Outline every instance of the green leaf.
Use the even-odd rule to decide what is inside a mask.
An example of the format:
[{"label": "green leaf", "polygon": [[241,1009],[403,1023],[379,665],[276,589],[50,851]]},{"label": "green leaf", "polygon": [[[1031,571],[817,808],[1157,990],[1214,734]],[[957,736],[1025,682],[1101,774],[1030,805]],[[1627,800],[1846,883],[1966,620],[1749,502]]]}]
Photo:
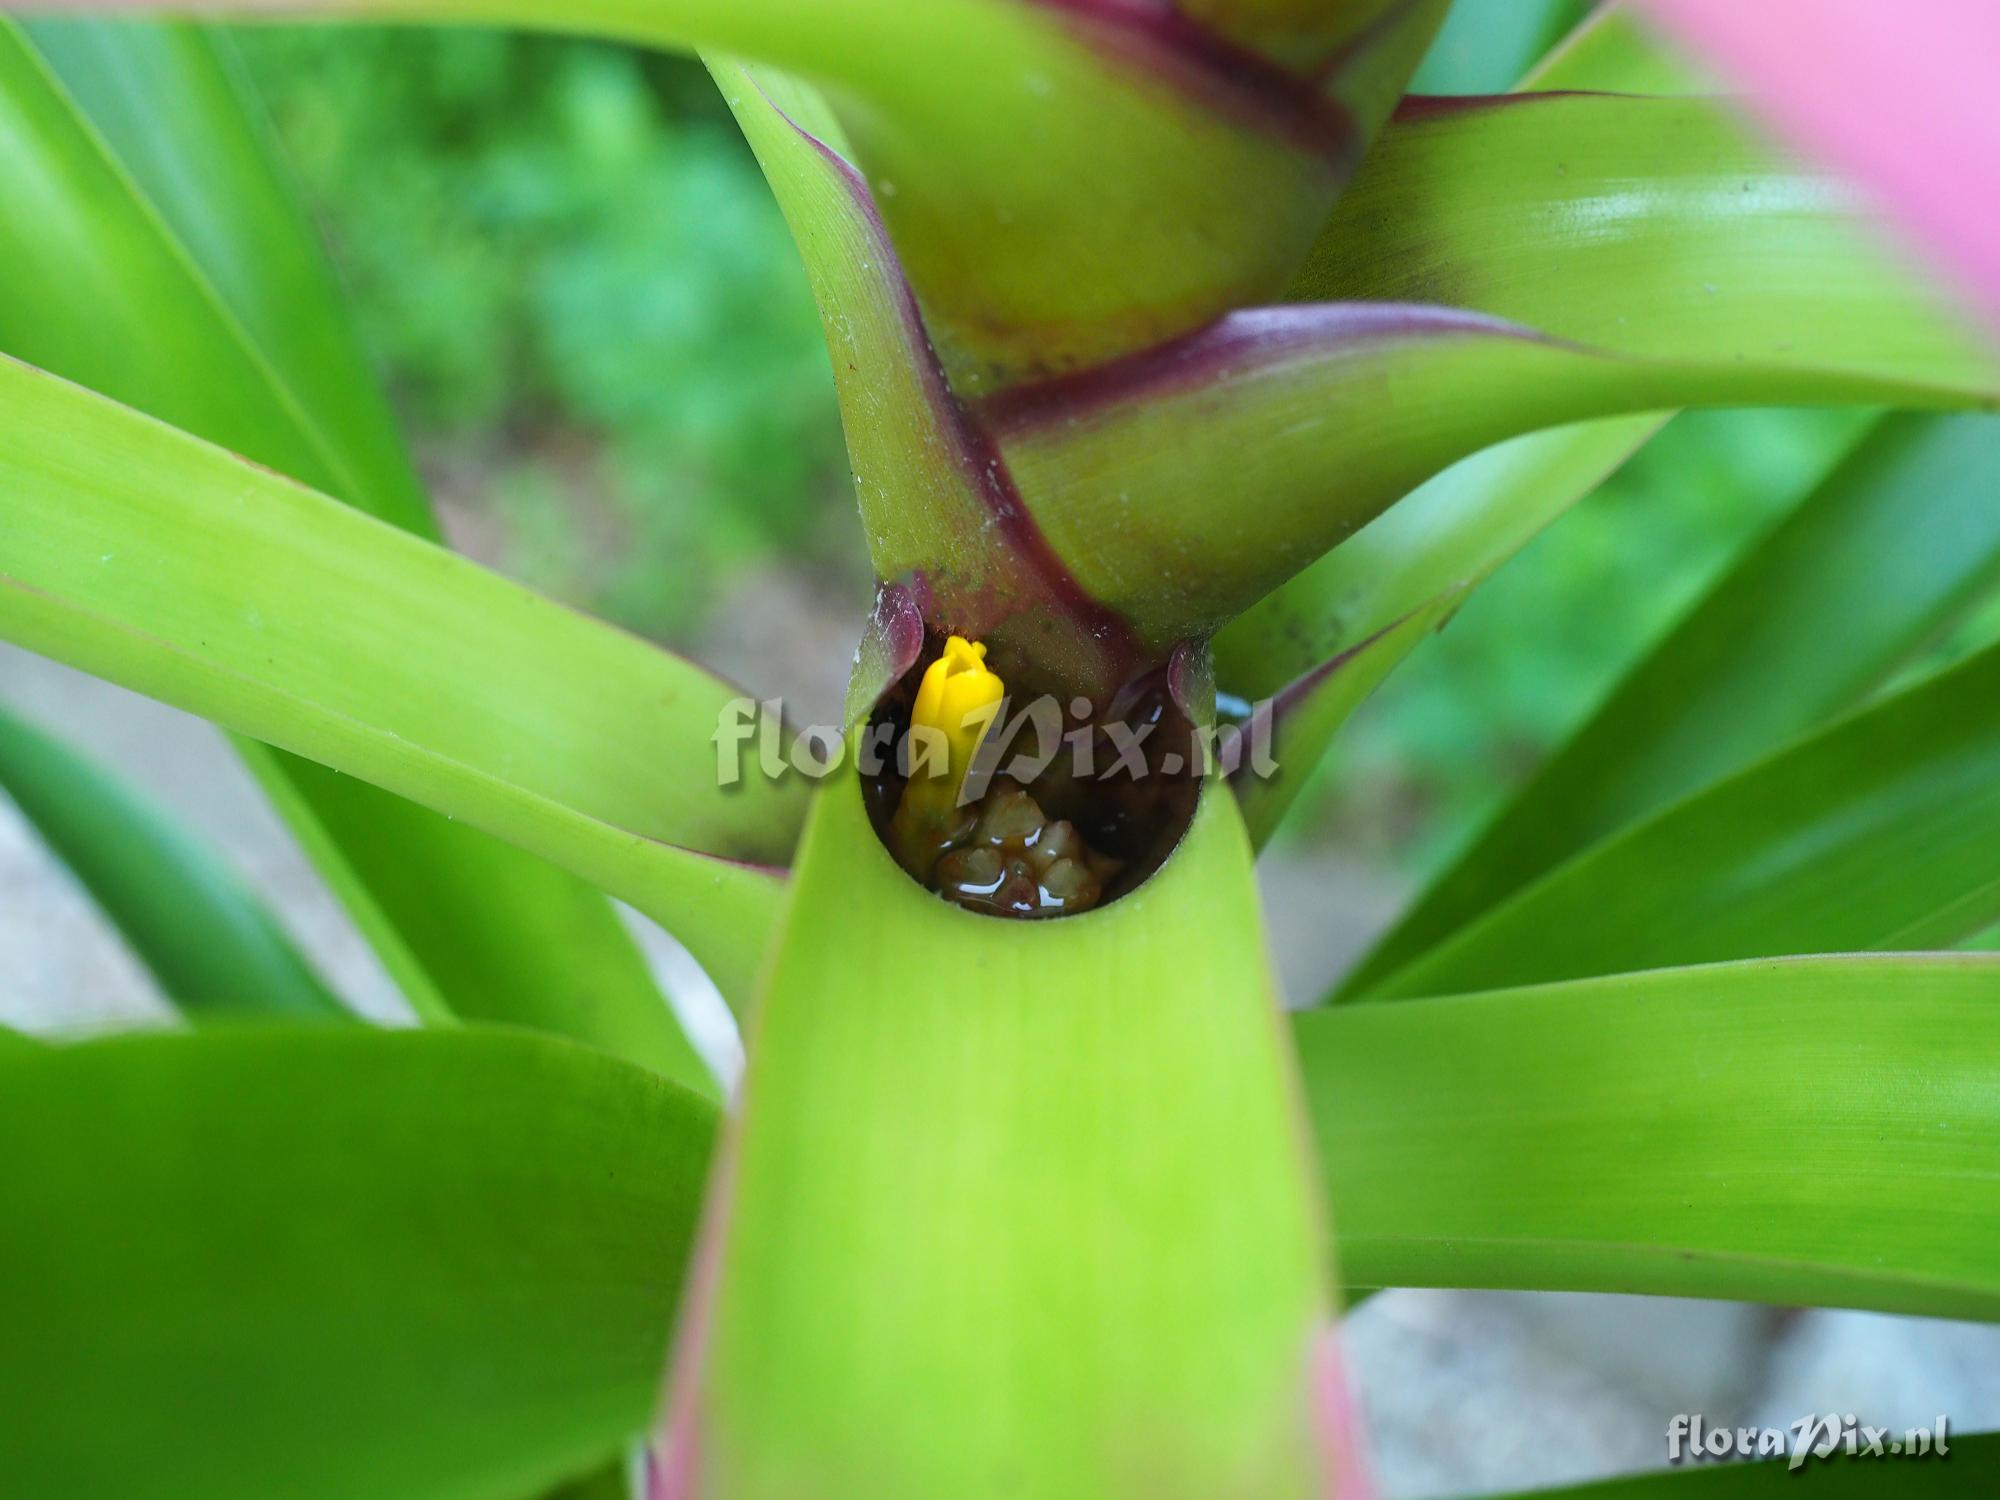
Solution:
[{"label": "green leaf", "polygon": [[[880,199],[952,368],[974,384],[1104,358],[1200,325],[1228,307],[1275,294],[1297,265],[1347,172],[1393,102],[1445,8],[1442,0],[1418,0],[1364,30],[1315,77],[1253,58],[1181,18],[1123,5],[873,0],[832,9],[817,0],[596,0],[558,7],[545,0],[482,0],[471,6],[339,0],[337,14],[554,28],[675,49],[735,52],[809,79],[826,90]],[[1091,182],[1097,211],[1075,213],[1076,182]],[[258,11],[259,0],[235,0],[219,11]]]},{"label": "green leaf", "polygon": [[1248,700],[1262,699],[1421,610],[1477,585],[1597,486],[1659,432],[1667,418],[1642,414],[1517,437],[1464,459],[1422,485],[1218,632],[1214,645],[1218,686]]},{"label": "green leaf", "polygon": [[1975,657],[1703,790],[1573,858],[1361,993],[1368,997],[1447,994],[1665,966],[1764,956],[1949,945],[2000,918],[2000,647]]},{"label": "green leaf", "polygon": [[634,1482],[626,1464],[620,1463],[600,1469],[583,1479],[565,1484],[543,1496],[541,1500],[646,1500],[643,1484]]},{"label": "green leaf", "polygon": [[0,1055],[0,1200],[21,1232],[0,1237],[1,1469],[13,1494],[324,1500],[511,1500],[610,1457],[642,1427],[653,1404],[713,1129],[711,1107],[650,1074],[566,1043],[496,1032],[375,1032],[359,1029],[146,1036]]},{"label": "green leaf", "polygon": [[1268,765],[1237,766],[1230,780],[1254,848],[1261,848],[1272,836],[1342,724],[1415,645],[1440,626],[1456,606],[1459,595],[1447,593],[1340,654],[1278,693],[1266,708],[1269,728]]},{"label": "green leaf", "polygon": [[950,389],[898,257],[865,183],[847,156],[851,148],[824,98],[797,79],[713,55],[706,61],[754,152],[802,254],[828,344],[861,518],[878,578],[901,580],[922,570],[935,602],[953,626],[977,638],[989,634],[998,621],[965,614],[961,600],[1034,591],[1039,580],[1033,559],[993,536],[993,513],[1005,497]]},{"label": "green leaf", "polygon": [[2000,1204],[2000,958],[1946,955],[1790,959],[1597,979],[1537,989],[1303,1013],[1294,1022],[1349,1284],[1593,1290],[1864,1307],[1958,1318],[2000,1318],[2000,1269],[1990,1252]]},{"label": "green leaf", "polygon": [[1264,957],[1248,846],[1231,799],[1211,790],[1179,850],[1145,886],[1097,913],[1039,924],[986,917],[951,907],[910,880],[879,844],[850,775],[824,784],[802,847],[794,898],[755,1017],[718,1255],[718,1284],[697,1378],[677,1391],[679,1461],[699,1463],[705,1495],[758,1496],[796,1492],[870,1500],[1013,1495],[1094,1497],[1315,1494],[1306,1377],[1326,1289],[1291,1076]]},{"label": "green leaf", "polygon": [[930,624],[987,642],[1003,655],[1017,643],[1032,649],[1039,666],[1082,687],[1121,683],[1131,674],[1124,632],[1107,624],[1027,524],[1004,467],[955,396],[866,184],[844,154],[849,145],[823,98],[796,79],[713,56],[707,62],[761,164],[805,261],[829,346],[862,523],[879,579],[921,581]]},{"label": "green leaf", "polygon": [[1086,375],[1009,393],[983,408],[1031,515],[1087,593],[1127,616],[1154,645],[1217,627],[1452,461],[1507,436],[1582,419],[1677,405],[1890,402],[1948,407],[1991,404],[2000,385],[1993,357],[1920,282],[1875,248],[1867,225],[1836,184],[1755,144],[1714,101],[1538,95],[1422,106],[1388,132],[1338,209],[1293,297],[1364,299],[1235,313],[1199,335]]},{"label": "green leaf", "polygon": [[1350,300],[1235,313],[1180,343],[1077,377],[1008,393],[983,408],[1029,510],[1082,586],[1157,643],[1218,626],[1450,462],[1509,435],[1577,420],[1679,405],[1884,402],[1947,407],[1992,404],[2000,381],[1993,358],[1942,303],[1870,246],[1857,215],[1829,179],[1770,156],[1710,101],[1539,95],[1426,108],[1386,135],[1293,295]]},{"label": "green leaf", "polygon": [[307,965],[270,914],[214,852],[111,773],[13,716],[0,713],[0,785],[56,854],[79,879],[179,1010],[192,1017],[263,1015],[339,1018],[349,1014]]},{"label": "green leaf", "polygon": [[15,24],[0,19],[0,171],[9,189],[0,202],[0,256],[12,273],[0,295],[0,345],[16,357],[45,366],[322,489],[351,492],[344,467],[149,205],[78,113]]},{"label": "green leaf", "polygon": [[2000,573],[2000,513],[1991,500],[2000,483],[2000,420],[1898,416],[1886,420],[1821,488],[1740,560],[1625,679],[1592,718],[1422,898],[1349,980],[1349,989],[1364,989],[1580,850],[1856,705],[1991,590]]},{"label": "green leaf", "polygon": [[[1280,291],[1436,28],[1446,0],[1386,6],[1379,0],[1301,7],[1271,62],[1229,42],[1232,4],[1209,0],[1199,21],[1090,0],[1053,5],[944,0],[921,6],[874,0],[830,14],[814,0],[680,0],[640,7],[618,0],[555,8],[540,0],[484,0],[472,9],[432,7],[431,18],[561,28],[683,50],[702,48],[745,54],[819,84],[890,221],[953,372],[973,391],[1017,374],[1041,374],[1142,347]],[[336,11],[422,19],[426,8],[347,0]],[[1091,181],[1097,212],[1074,212],[1077,180]]]},{"label": "green leaf", "polygon": [[1663,47],[1652,30],[1635,18],[1628,6],[1601,5],[1532,70],[1523,88],[1551,91],[1591,91],[1636,94],[1713,94],[1721,91],[1709,75],[1680,52]]},{"label": "green leaf", "polygon": [[[310,817],[291,820],[309,847],[322,818],[342,830],[342,843],[315,861],[360,886],[351,904],[365,911],[394,913],[394,925],[377,935],[392,971],[404,964],[442,997],[442,1007],[419,1004],[419,1014],[429,1021],[486,1021],[527,1026],[582,1041],[653,1069],[698,1093],[719,1097],[718,1081],[695,1050],[654,980],[644,954],[603,893],[590,883],[481,831],[385,794],[368,782],[314,765]],[[758,956],[760,925],[732,937],[719,982],[737,999]],[[299,777],[266,783],[282,809]],[[664,923],[669,908],[664,897],[651,914]]]},{"label": "green leaf", "polygon": [[1778,154],[1744,126],[1723,100],[1551,94],[1406,104],[1336,208],[1291,293],[1295,299],[1421,301],[1485,313],[1628,357],[1706,365],[1739,362],[1766,367],[1778,404],[1785,371],[1851,374],[1942,390],[1990,389],[1991,354],[1922,272],[1887,252],[1886,239],[1855,195],[1819,170]]},{"label": "green leaf", "polygon": [[1181,0],[1174,10],[1210,29],[1216,36],[1275,60],[1302,74],[1322,76],[1358,48],[1381,45],[1380,31],[1401,21],[1402,34],[1394,50],[1409,53],[1393,66],[1377,62],[1350,85],[1398,93],[1437,26],[1436,16],[1427,16],[1423,27],[1409,25],[1408,6],[1397,0]]},{"label": "green leaf", "polygon": [[[441,535],[372,371],[353,333],[339,290],[226,37],[191,24],[38,20],[25,26],[30,41],[236,322],[338,465],[340,498],[433,541]],[[223,433],[176,422],[231,447]]]},{"label": "green leaf", "polygon": [[[1155,645],[1216,628],[1452,461],[1523,431],[1587,418],[1689,405],[1909,403],[1968,407],[1992,401],[2000,376],[1969,361],[1948,380],[1940,368],[1907,382],[1884,369],[1810,368],[1732,353],[1682,360],[1584,347],[1471,313],[1436,307],[1341,302],[1238,312],[1174,346],[1080,377],[1010,394],[984,408],[1030,513],[1090,596],[1125,616]],[[1911,334],[1883,324],[1882,355]]]},{"label": "green leaf", "polygon": [[635,639],[555,605],[468,562],[135,413],[24,366],[0,360],[0,477],[13,523],[0,547],[0,630],[7,638],[458,817],[580,874],[671,927],[728,993],[743,994],[773,915],[780,883],[770,871],[694,852],[699,848],[758,859],[782,855],[790,804],[806,795],[800,778],[749,775],[730,788],[718,784],[717,749],[687,730],[713,726],[736,697],[728,685]]},{"label": "green leaf", "polygon": [[[319,252],[240,99],[234,78],[205,35],[191,28],[108,23],[48,23],[35,31],[112,138],[132,152],[145,188],[166,211],[163,220],[17,32],[0,26],[0,144],[11,191],[0,197],[0,249],[20,274],[0,296],[0,341],[14,352],[313,484],[330,486],[361,508],[434,540],[438,531],[355,347]],[[614,912],[587,885],[478,832],[264,746],[239,740],[238,749],[421,1015],[499,1018],[549,1027],[620,1051],[697,1086],[712,1087]],[[185,231],[202,266],[174,239]],[[229,294],[226,307],[203,271]]]},{"label": "green leaf", "polygon": [[[1445,9],[1440,0],[1422,0],[1361,34],[1322,77],[1258,64],[1177,16],[1121,5],[944,4],[856,7],[861,13],[895,11],[892,25],[847,22],[845,29],[883,32],[868,70],[716,35],[703,40],[800,72],[827,86],[934,326],[945,365],[968,393],[1118,355],[1200,326],[1229,308],[1271,297],[1289,278],[1355,160],[1393,102]],[[1077,183],[1091,183],[1092,212],[1077,213]]]},{"label": "green leaf", "polygon": [[[1667,419],[1659,414],[1577,424],[1518,437],[1460,461],[1418,488],[1222,629],[1214,643],[1218,680],[1227,691],[1254,701],[1276,693],[1401,621],[1477,585],[1656,435]],[[1602,9],[1529,77],[1522,87],[1657,92],[1691,88],[1694,82],[1619,10]],[[1480,12],[1461,6],[1452,19]]]}]

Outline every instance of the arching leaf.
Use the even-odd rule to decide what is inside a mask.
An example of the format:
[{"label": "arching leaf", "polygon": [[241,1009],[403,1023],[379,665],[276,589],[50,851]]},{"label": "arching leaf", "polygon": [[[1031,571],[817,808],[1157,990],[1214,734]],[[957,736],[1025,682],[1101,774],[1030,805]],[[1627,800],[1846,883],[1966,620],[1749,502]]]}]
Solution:
[{"label": "arching leaf", "polygon": [[[1477,585],[1658,433],[1666,416],[1642,415],[1572,425],[1522,436],[1464,459],[1425,483],[1222,629],[1214,642],[1218,676],[1227,691],[1252,700],[1271,696],[1394,625]],[[1694,81],[1616,7],[1601,8],[1523,81],[1522,88],[1658,93],[1687,90]]]},{"label": "arching leaf", "polygon": [[1942,946],[1979,931],[2000,916],[2000,648],[1990,648],[1962,665],[1896,695],[1687,798],[1574,857],[1360,993],[1378,997],[1444,994],[1674,965],[1783,954]]},{"label": "arching leaf", "polygon": [[[1119,365],[1000,398],[984,410],[1033,518],[1086,590],[1157,643],[1216,628],[1451,462],[1517,433],[1587,418],[1689,405],[1910,403],[1965,407],[1989,404],[2000,389],[2000,373],[1969,356],[1906,380],[1885,370],[1804,368],[1736,349],[1687,360],[1636,356],[1564,342],[1487,316],[1432,306],[1340,302],[1232,313],[1201,334]],[[1910,336],[1900,323],[1885,338],[1885,348]]]},{"label": "arching leaf", "polygon": [[[340,497],[403,528],[436,541],[439,529],[366,357],[351,329],[341,294],[226,38],[198,26],[168,22],[41,20],[26,24],[28,39],[193,264],[338,467]],[[123,226],[99,225],[100,237],[138,236],[129,218]],[[41,296],[60,295],[61,279],[41,284]],[[74,191],[91,187],[73,171]]]},{"label": "arching leaf", "polygon": [[217,855],[131,788],[76,750],[0,711],[0,786],[54,852],[81,882],[177,1008],[196,1020],[221,1016],[350,1017],[260,902]]},{"label": "arching leaf", "polygon": [[1736,361],[1781,370],[1868,373],[1952,387],[1993,368],[1993,354],[1922,271],[1893,249],[1863,200],[1825,172],[1776,152],[1741,125],[1725,103],[1711,99],[1530,93],[1481,99],[1409,101],[1331,215],[1291,295],[1303,301],[1370,299],[1437,303],[1508,319],[1550,335],[1637,357],[1709,363]]},{"label": "arching leaf", "polygon": [[[1902,13],[1850,0],[1833,4],[1778,0],[1747,7],[1727,0],[1644,0],[1644,9],[1751,91],[1750,100],[1790,136],[1880,195],[1987,310],[1990,329],[2000,317],[2000,231],[1984,208],[2000,190],[2000,123],[1990,105],[1990,63],[2000,52],[2000,16],[1980,0],[1933,0],[1920,12]],[[1876,103],[1858,110],[1853,101],[1864,96]]]},{"label": "arching leaf", "polygon": [[1903,415],[1887,419],[1818,490],[1733,566],[1424,896],[1347,982],[1350,989],[1365,988],[1582,849],[1856,705],[2000,581],[2000,419]]},{"label": "arching leaf", "polygon": [[716,746],[687,734],[688,725],[715,726],[738,697],[728,685],[631,637],[549,602],[464,560],[135,413],[12,361],[0,360],[0,474],[11,524],[0,536],[0,635],[467,821],[576,872],[672,927],[728,993],[743,994],[774,912],[779,882],[770,870],[695,851],[707,847],[753,858],[782,855],[783,844],[744,842],[744,808],[805,796],[800,778],[749,775],[722,786]]},{"label": "arching leaf", "polygon": [[[45,22],[35,33],[62,66],[60,83],[18,31],[0,25],[0,139],[10,191],[0,197],[0,242],[17,274],[0,291],[0,346],[279,469],[433,541],[439,533],[346,325],[326,267],[222,56],[195,27]],[[243,757],[420,1015],[498,1018],[549,1027],[604,1045],[699,1086],[711,1086],[613,910],[583,882],[480,833],[308,762],[239,739]],[[106,149],[108,140],[133,153],[133,173]],[[99,112],[94,123],[81,118],[73,96]]]},{"label": "arching leaf", "polygon": [[1595,1290],[1860,1307],[1959,1318],[2000,1319],[2000,1271],[1989,1252],[2000,1187],[1991,1169],[2000,1126],[2000,956],[1886,955],[1850,958],[1799,958],[1593,979],[1541,988],[1305,1013],[1294,1020],[1349,1284]]},{"label": "arching leaf", "polygon": [[[472,7],[377,0],[340,0],[336,14],[559,29],[687,51],[702,48],[741,54],[806,78],[823,88],[890,223],[953,374],[972,388],[1124,353],[1200,325],[1227,308],[1274,295],[1293,270],[1343,180],[1416,64],[1444,9],[1443,0],[1398,4],[1319,68],[1294,70],[1251,53],[1176,13],[1097,0],[861,0],[832,9],[816,0],[676,0],[636,7],[622,0],[555,6],[544,0],[484,0]],[[1072,187],[1080,177],[1097,184],[1097,213],[1075,214]],[[273,0],[239,0],[221,10],[268,14]]]}]

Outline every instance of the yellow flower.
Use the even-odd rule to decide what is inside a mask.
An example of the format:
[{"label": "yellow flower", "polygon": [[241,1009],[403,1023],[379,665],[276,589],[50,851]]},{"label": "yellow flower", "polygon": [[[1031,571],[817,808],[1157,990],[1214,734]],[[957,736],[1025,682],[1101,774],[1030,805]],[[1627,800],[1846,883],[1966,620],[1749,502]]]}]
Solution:
[{"label": "yellow flower", "polygon": [[[912,778],[946,778],[944,785],[954,798],[988,729],[996,717],[1005,690],[1001,679],[985,666],[986,646],[955,635],[949,638],[941,656],[927,668],[918,691],[912,715]],[[927,750],[925,730],[941,737],[946,753],[943,765],[934,750]]]}]

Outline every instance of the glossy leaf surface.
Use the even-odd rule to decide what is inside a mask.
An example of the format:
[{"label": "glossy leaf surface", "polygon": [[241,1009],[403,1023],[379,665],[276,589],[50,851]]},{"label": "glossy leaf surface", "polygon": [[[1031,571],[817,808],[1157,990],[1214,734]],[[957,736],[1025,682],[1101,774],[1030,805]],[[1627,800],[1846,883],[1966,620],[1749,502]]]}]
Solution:
[{"label": "glossy leaf surface", "polygon": [[643,1424],[652,1404],[713,1130],[710,1107],[647,1073],[563,1042],[489,1032],[368,1032],[355,1029],[132,1037],[59,1048],[0,1050],[0,1193],[15,1231],[0,1237],[0,1392],[11,1419],[0,1427],[0,1471],[19,1495],[111,1495],[264,1500],[275,1492],[308,1500],[509,1500],[612,1456]]},{"label": "glossy leaf surface", "polygon": [[[994,417],[1029,508],[1083,585],[1154,634],[1215,623],[1247,605],[1457,457],[1518,432],[1641,407],[1820,401],[1991,404],[1995,359],[1915,275],[1886,261],[1844,191],[1757,144],[1710,101],[1553,96],[1420,105],[1418,118],[1390,128],[1326,228],[1323,259],[1293,287],[1293,298],[1362,297],[1369,307],[1317,305],[1241,316],[1147,359],[1003,402]],[[1612,11],[1537,71],[1530,88],[1650,90],[1682,84],[1686,73]],[[1620,442],[1607,424],[1569,450],[1554,438],[1517,454],[1586,471]],[[1449,315],[1439,304],[1583,342],[1584,349]],[[1210,463],[1168,435],[1205,428]],[[1411,599],[1345,642],[1348,647],[1425,601]],[[1846,297],[1844,318],[1824,320],[1814,293]],[[1635,278],[1653,277],[1655,294],[1626,305]],[[1312,657],[1265,685],[1269,692],[1325,658]],[[1626,451],[1645,433],[1634,418]]]},{"label": "glossy leaf surface", "polygon": [[1474,844],[1430,889],[1349,983],[1364,988],[1586,846],[1854,706],[1989,591],[2000,574],[2000,419],[1900,416],[1887,419],[1820,489],[1729,570]]},{"label": "glossy leaf surface", "polygon": [[[0,238],[20,275],[0,291],[0,341],[8,350],[304,480],[428,539],[439,533],[347,327],[327,269],[223,56],[205,33],[183,26],[69,22],[37,25],[33,47],[11,29],[0,35],[0,136],[11,191],[0,198]],[[420,1015],[496,1018],[543,1026],[604,1045],[698,1086],[711,1086],[616,915],[585,883],[472,829],[263,745],[239,740],[238,749]],[[105,149],[107,140],[131,153],[132,174]],[[44,68],[41,47],[60,65],[60,81]],[[97,113],[86,123],[65,89]]]},{"label": "glossy leaf surface", "polygon": [[[1901,14],[1862,0],[1769,0],[1751,7],[1722,0],[1646,0],[1643,8],[1750,91],[1750,101],[1792,137],[1877,192],[1988,312],[1989,328],[2000,327],[2000,231],[1984,208],[2000,190],[2000,123],[1991,107],[1991,69],[2000,48],[2000,15],[1982,0],[1933,0],[1919,12]],[[1872,109],[1854,108],[1862,94],[1880,103]]]},{"label": "glossy leaf surface", "polygon": [[2000,915],[2000,649],[1993,648],[1695,794],[1575,857],[1360,994],[1377,997],[1452,993],[1650,968],[1782,954],[1942,946],[1981,930]]},{"label": "glossy leaf surface", "polygon": [[1881,376],[1954,390],[1991,376],[1993,355],[1920,269],[1894,253],[1857,196],[1824,172],[1778,153],[1743,127],[1725,103],[1710,99],[1532,93],[1479,100],[1414,100],[1405,106],[1335,210],[1291,294],[1302,300],[1378,299],[1437,303],[1507,318],[1551,335],[1636,357]]},{"label": "glossy leaf surface", "polygon": [[2000,387],[1992,372],[1964,367],[1951,393],[1885,375],[1805,369],[1722,354],[1711,361],[1633,357],[1547,338],[1523,327],[1448,308],[1380,303],[1324,303],[1234,313],[1201,334],[1112,369],[1004,398],[986,410],[1030,512],[1089,594],[1127,617],[1155,644],[1217,627],[1450,463],[1520,432],[1595,417],[1689,405],[1912,403],[1984,405]]},{"label": "glossy leaf surface", "polygon": [[1294,1019],[1349,1284],[1592,1290],[1863,1307],[1957,1318],[2000,1318],[2000,1270],[1990,1253],[2000,1194],[1991,1166],[2000,1133],[2000,956],[1886,956],[1790,959],[1596,979],[1536,989],[1306,1013]]},{"label": "glossy leaf surface", "polygon": [[711,727],[734,696],[727,685],[637,640],[544,600],[459,558],[130,411],[24,366],[0,361],[0,470],[12,523],[0,541],[0,632],[32,648],[464,819],[581,874],[674,929],[728,992],[741,994],[774,911],[778,882],[768,871],[693,852],[700,846],[756,857],[783,854],[787,799],[804,797],[802,781],[749,775],[730,788],[719,786],[715,747],[684,732],[689,722]]},{"label": "glossy leaf surface", "polygon": [[[1432,479],[1224,627],[1214,642],[1218,676],[1226,690],[1254,701],[1277,692],[1392,624],[1479,582],[1595,487],[1662,428],[1665,415],[1640,415],[1571,425],[1518,437],[1466,458]],[[1601,10],[1531,71],[1522,88],[1650,93],[1685,90],[1693,80],[1615,8]],[[1518,24],[1519,8],[1508,7],[1509,24]]]},{"label": "glossy leaf surface", "polygon": [[[1377,676],[1386,676],[1427,634],[1402,624],[1446,612],[1657,434],[1666,418],[1645,414],[1561,427],[1517,437],[1460,461],[1425,483],[1221,629],[1212,643],[1218,679],[1226,691],[1250,701],[1279,697],[1290,704],[1294,725],[1281,764],[1294,789],[1308,778],[1358,698],[1335,664],[1365,646]],[[1525,86],[1637,91],[1679,88],[1686,80],[1613,11],[1601,12],[1534,70]],[[1449,83],[1468,71],[1491,70],[1495,34],[1519,39],[1564,6],[1497,4],[1457,7],[1425,69]],[[1280,802],[1249,817],[1260,843],[1282,818],[1288,798],[1280,786]]]},{"label": "glossy leaf surface", "polygon": [[1100,912],[1030,924],[957,910],[913,883],[881,847],[850,778],[824,788],[803,843],[794,899],[753,1025],[707,1341],[683,1354],[669,1492],[765,1496],[808,1482],[818,1497],[1316,1495],[1307,1375],[1326,1277],[1283,1039],[1264,962],[1247,844],[1231,800],[1212,787],[1183,846],[1149,883]]}]

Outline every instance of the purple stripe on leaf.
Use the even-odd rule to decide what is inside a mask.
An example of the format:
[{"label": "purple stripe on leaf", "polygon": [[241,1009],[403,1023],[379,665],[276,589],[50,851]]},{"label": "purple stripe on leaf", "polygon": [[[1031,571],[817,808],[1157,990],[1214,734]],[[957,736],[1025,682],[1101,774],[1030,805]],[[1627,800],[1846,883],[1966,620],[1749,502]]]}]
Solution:
[{"label": "purple stripe on leaf", "polygon": [[1002,440],[1084,417],[1106,408],[1187,393],[1296,361],[1338,353],[1344,345],[1375,345],[1398,340],[1465,334],[1507,337],[1546,344],[1559,342],[1537,331],[1490,316],[1436,305],[1360,302],[1305,304],[1249,309],[1227,315],[1199,331],[1095,368],[1013,388],[982,403],[981,417]]},{"label": "purple stripe on leaf", "polygon": [[1348,165],[1358,157],[1364,139],[1354,116],[1313,79],[1297,74],[1173,9],[1144,0],[1028,0],[1033,6],[1081,22],[1077,29],[1097,50],[1180,90],[1224,118],[1279,134],[1299,146]]}]

